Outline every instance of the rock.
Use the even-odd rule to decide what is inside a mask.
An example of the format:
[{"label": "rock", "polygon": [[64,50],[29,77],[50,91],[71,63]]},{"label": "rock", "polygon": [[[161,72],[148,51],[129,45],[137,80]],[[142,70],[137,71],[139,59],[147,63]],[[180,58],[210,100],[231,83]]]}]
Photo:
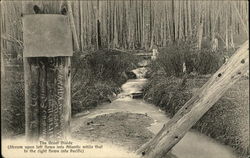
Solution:
[{"label": "rock", "polygon": [[94,130],[94,128],[93,128],[90,128],[85,130],[90,131]]},{"label": "rock", "polygon": [[135,73],[130,71],[126,71],[125,73],[128,79],[136,79],[137,78]]},{"label": "rock", "polygon": [[103,124],[91,124],[94,126],[106,126]]},{"label": "rock", "polygon": [[143,93],[142,92],[138,92],[136,93],[132,93],[131,95],[133,99],[138,99],[143,98]]},{"label": "rock", "polygon": [[91,122],[87,122],[87,125],[93,124],[93,121],[89,121]]},{"label": "rock", "polygon": [[90,112],[88,111],[84,111],[86,112],[79,113],[75,115],[75,117],[79,117],[88,115]]}]

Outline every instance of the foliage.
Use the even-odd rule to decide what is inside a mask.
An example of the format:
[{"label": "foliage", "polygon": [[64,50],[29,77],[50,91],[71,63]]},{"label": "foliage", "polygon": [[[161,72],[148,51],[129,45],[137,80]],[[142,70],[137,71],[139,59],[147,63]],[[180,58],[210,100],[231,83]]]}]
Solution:
[{"label": "foliage", "polygon": [[1,100],[1,115],[2,113],[1,119],[3,124],[2,125],[2,134],[5,135],[10,136],[14,134],[20,134],[24,133],[25,128],[24,125],[25,120],[24,107],[25,106],[24,99],[24,83],[21,81],[14,81],[16,82],[10,81],[4,81],[6,82],[2,82],[1,87],[2,85]]},{"label": "foliage", "polygon": [[[176,112],[174,109],[183,105],[187,102],[191,95],[190,94],[185,87],[183,80],[179,78],[173,77],[167,77],[163,75],[156,75],[150,78],[148,83],[144,88],[143,90],[145,95],[144,96],[146,100],[170,112],[172,111]],[[169,110],[170,108],[174,110]]]},{"label": "foliage", "polygon": [[188,74],[192,72],[197,73],[202,75],[207,74],[211,74],[217,71],[225,61],[225,58],[227,58],[231,56],[232,52],[232,50],[226,51],[223,49],[218,50],[215,52],[210,49],[206,48],[199,50],[195,49],[192,43],[181,42],[181,43],[171,45],[171,46],[160,48],[158,57],[155,61],[151,63],[150,67],[152,72],[157,72],[161,71],[163,73],[167,76],[174,76],[179,77],[184,75],[183,70],[183,63],[185,63],[186,69],[186,73],[189,73]]},{"label": "foliage", "polygon": [[[72,82],[72,115],[94,107],[103,102],[110,102],[114,96],[115,96],[120,92],[120,88],[121,84],[125,82],[126,78],[121,73],[132,70],[137,62],[136,58],[131,54],[126,53],[112,50],[99,50],[99,51],[88,53],[89,54],[81,52],[76,53],[72,60],[73,66],[72,64],[73,69]],[[87,54],[86,56],[82,57],[81,58],[81,54]]]},{"label": "foliage", "polygon": [[113,80],[117,83],[120,84],[125,81],[123,80],[122,82],[120,78],[123,71],[124,72],[129,71],[136,67],[137,59],[134,55],[123,52],[121,52],[113,50],[99,50],[99,51],[92,53],[91,54],[91,55],[87,57],[88,62],[87,62],[90,68],[92,73],[96,75],[96,77],[100,79],[101,80]]}]

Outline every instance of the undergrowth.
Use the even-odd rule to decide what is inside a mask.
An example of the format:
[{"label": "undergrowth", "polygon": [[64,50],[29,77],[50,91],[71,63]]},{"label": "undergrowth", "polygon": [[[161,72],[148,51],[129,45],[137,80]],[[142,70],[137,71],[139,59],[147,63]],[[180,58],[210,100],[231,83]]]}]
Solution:
[{"label": "undergrowth", "polygon": [[111,50],[100,50],[96,52],[91,52],[81,58],[80,54],[76,54],[72,60],[73,65],[72,84],[72,115],[88,109],[95,107],[99,104],[103,102],[111,101],[113,97],[117,95],[120,91],[120,87],[127,79],[123,74],[123,72],[130,71],[136,67],[137,59],[134,55],[128,53]]},{"label": "undergrowth", "polygon": [[189,43],[183,42],[185,43],[178,44],[174,44],[170,46],[162,48],[159,49],[159,54],[157,58],[154,62],[152,62],[150,66],[151,70],[151,72],[157,72],[161,71],[162,72],[167,76],[179,76],[177,77],[183,76],[183,65],[185,62],[186,72],[184,73],[189,73],[194,72],[200,74],[210,74],[216,72],[221,65],[225,62],[225,59],[230,57],[234,51],[234,49],[230,49],[229,51],[225,51],[224,49],[220,49],[215,52],[208,48],[204,48],[200,50],[195,49],[195,47],[191,44],[193,43]]}]

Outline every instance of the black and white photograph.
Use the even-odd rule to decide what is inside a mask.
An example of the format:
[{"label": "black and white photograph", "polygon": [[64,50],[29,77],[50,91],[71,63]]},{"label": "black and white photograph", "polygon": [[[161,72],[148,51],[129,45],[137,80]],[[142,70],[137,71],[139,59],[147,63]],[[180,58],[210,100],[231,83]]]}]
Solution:
[{"label": "black and white photograph", "polygon": [[0,0],[1,82],[1,156],[5,158],[153,158],[250,158],[249,129],[249,0],[244,0]]}]

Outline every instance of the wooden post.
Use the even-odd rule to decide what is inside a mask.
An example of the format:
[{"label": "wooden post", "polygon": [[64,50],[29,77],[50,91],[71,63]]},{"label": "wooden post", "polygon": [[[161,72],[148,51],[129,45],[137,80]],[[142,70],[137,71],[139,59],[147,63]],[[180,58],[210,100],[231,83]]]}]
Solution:
[{"label": "wooden post", "polygon": [[140,149],[138,149],[137,153],[148,158],[161,158],[165,156],[184,136],[193,125],[211,108],[216,101],[220,99],[223,94],[243,75],[248,71],[249,67],[249,45],[247,40],[237,51],[210,79],[197,91],[194,95],[174,116],[170,121],[166,123],[159,133],[152,139],[147,143],[143,145]]},{"label": "wooden post", "polygon": [[[74,40],[75,50],[77,51],[81,50],[80,49],[77,33],[76,30],[75,21],[74,23],[73,13],[71,5],[71,1],[67,0],[68,14],[69,14],[70,24]],[[63,4],[62,6],[64,7]]]},{"label": "wooden post", "polygon": [[[23,55],[25,86],[25,133],[27,140],[38,141],[39,139],[46,140],[46,139],[53,140],[66,139],[69,132],[69,126],[71,115],[71,96],[70,92],[71,78],[70,56],[73,54],[72,37],[67,25],[67,17],[63,15],[59,15],[61,10],[56,11],[51,9],[54,7],[46,8],[42,4],[46,3],[48,2],[30,1],[23,1],[23,21],[24,43],[24,51]],[[50,15],[44,14],[46,9],[46,13],[53,13],[58,12],[58,14],[52,14]],[[55,18],[48,22],[49,17]],[[60,18],[57,23],[53,23],[58,19],[56,18]],[[58,34],[57,30],[63,32]],[[51,26],[52,30],[47,31]],[[30,15],[36,13],[40,15]],[[64,23],[66,26],[59,25]],[[52,34],[56,31],[57,34]]]}]

